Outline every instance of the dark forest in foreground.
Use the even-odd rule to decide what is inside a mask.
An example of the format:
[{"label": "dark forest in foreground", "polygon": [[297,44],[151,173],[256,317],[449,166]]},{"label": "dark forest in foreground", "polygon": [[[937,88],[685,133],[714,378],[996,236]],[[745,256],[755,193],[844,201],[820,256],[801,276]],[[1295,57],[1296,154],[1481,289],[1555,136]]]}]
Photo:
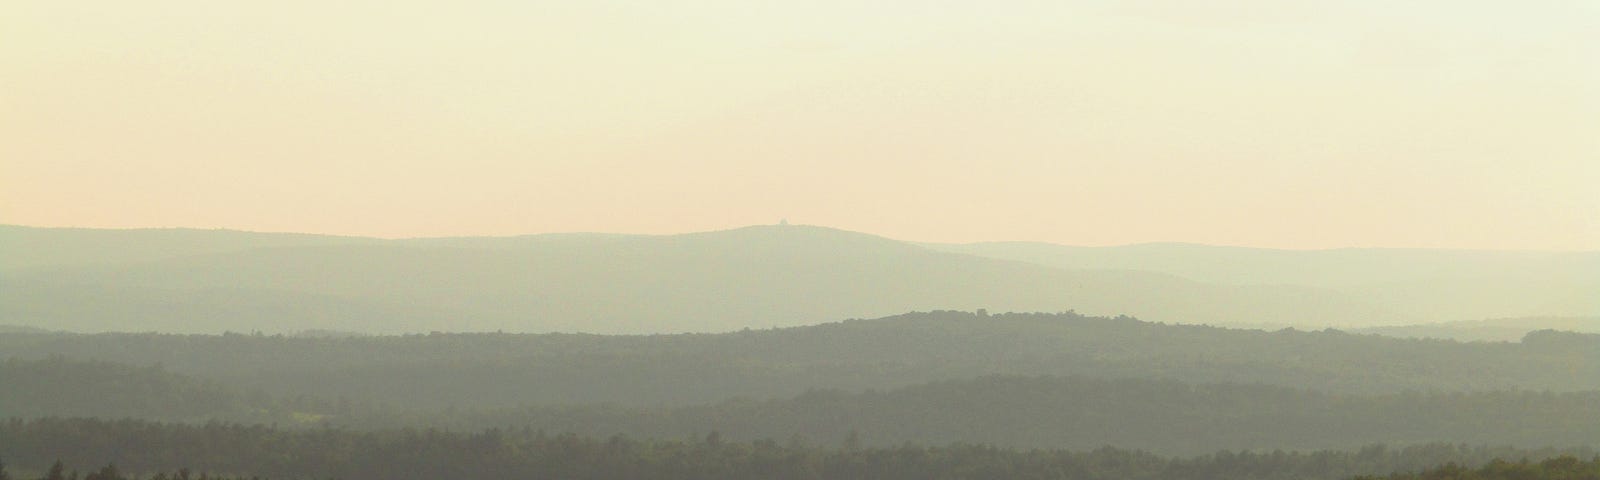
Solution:
[{"label": "dark forest in foreground", "polygon": [[1377,477],[1361,476],[1356,480],[1375,480],[1379,478],[1388,480],[1600,480],[1600,455],[1586,461],[1574,456],[1563,456],[1532,463],[1526,459],[1514,462],[1498,459],[1476,469],[1453,464],[1449,464],[1419,472],[1406,472]]},{"label": "dark forest in foreground", "polygon": [[[1461,465],[1590,450],[1600,442],[1600,335],[1538,330],[1515,342],[1464,343],[1321,331],[1226,329],[1074,314],[994,314],[941,311],[803,327],[710,334],[628,336],[503,333],[351,336],[0,333],[0,417],[14,418],[0,434],[0,455],[20,471],[37,472],[60,456],[73,465],[115,465],[140,474],[186,467],[229,475],[261,475],[276,478],[502,478],[528,475],[582,478],[898,478],[1061,478],[1344,478],[1359,474],[1382,475],[1456,462]],[[1379,443],[1409,447],[1378,451],[1351,450]],[[1287,453],[1206,456],[1220,450]],[[1460,444],[1509,446],[1501,450],[1461,449]],[[83,416],[102,420],[39,419]]]},{"label": "dark forest in foreground", "polygon": [[681,440],[634,440],[622,437],[596,438],[519,429],[461,433],[409,430],[356,432],[337,430],[279,430],[268,427],[220,424],[186,425],[77,419],[0,422],[0,456],[18,472],[42,472],[57,460],[81,466],[114,464],[122,472],[144,474],[188,468],[194,471],[279,478],[336,478],[348,480],[497,479],[501,478],[652,479],[1006,479],[1239,480],[1316,480],[1417,471],[1445,464],[1481,465],[1496,459],[1539,460],[1565,455],[1588,459],[1596,455],[1592,449],[1551,449],[1527,450],[1444,444],[1391,448],[1376,445],[1348,451],[1284,452],[1219,452],[1195,457],[1173,458],[1109,447],[1086,451],[1007,449],[975,444],[883,447],[818,447],[792,441],[731,442],[714,432]]}]

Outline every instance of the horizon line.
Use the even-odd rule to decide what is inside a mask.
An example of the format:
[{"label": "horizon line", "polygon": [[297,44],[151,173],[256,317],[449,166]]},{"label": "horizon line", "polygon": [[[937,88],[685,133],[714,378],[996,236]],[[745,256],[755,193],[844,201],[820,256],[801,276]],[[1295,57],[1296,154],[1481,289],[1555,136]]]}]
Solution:
[{"label": "horizon line", "polygon": [[1168,246],[1296,252],[1325,252],[1359,250],[1395,250],[1524,253],[1600,253],[1600,249],[1512,249],[1449,247],[1355,246],[1313,248],[1294,248],[1216,244],[1176,240],[1158,240],[1118,244],[1095,245],[1073,244],[1036,240],[989,240],[965,242],[944,242],[900,239],[869,232],[845,229],[823,225],[781,222],[768,224],[751,224],[722,229],[682,231],[673,233],[645,233],[582,231],[555,231],[532,233],[503,234],[412,236],[388,236],[364,234],[350,234],[279,230],[254,230],[226,227],[161,226],[119,227],[49,226],[0,223],[0,229],[5,227],[44,230],[77,230],[126,232],[167,230],[173,231],[222,232],[269,235],[298,235],[388,241],[407,241],[478,238],[506,239],[530,237],[568,235],[586,235],[630,237],[667,237],[728,232],[763,227],[782,228],[786,227],[822,229],[874,237],[913,245],[966,246],[1014,244],[1019,245],[1039,245],[1072,248],[1119,248]]}]

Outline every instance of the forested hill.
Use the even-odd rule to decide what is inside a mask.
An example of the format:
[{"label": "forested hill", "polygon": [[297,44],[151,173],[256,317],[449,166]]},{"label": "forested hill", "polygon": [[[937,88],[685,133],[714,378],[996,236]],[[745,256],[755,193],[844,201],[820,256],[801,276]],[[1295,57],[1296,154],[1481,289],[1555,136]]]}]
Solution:
[{"label": "forested hill", "polygon": [[[1310,327],[1392,325],[1497,317],[1600,315],[1599,254],[1400,251],[1375,253],[1353,274],[1317,252],[1259,251],[1261,260],[1237,263],[1246,271],[1229,273],[1273,278],[1285,271],[1313,272],[1288,282],[1241,284],[1180,266],[1227,264],[1238,249],[1201,247],[1117,269],[1102,269],[1107,264],[1035,261],[987,248],[955,253],[865,234],[808,226],[757,226],[725,231],[663,236],[577,234],[404,240],[196,230],[95,230],[0,227],[0,322],[79,331],[156,331],[205,333],[329,329],[379,333],[475,330],[479,331],[629,333],[703,332],[812,324],[837,318],[878,316],[923,309],[1065,310],[1128,315],[1169,322]],[[1317,275],[1360,282],[1332,284]]]},{"label": "forested hill", "polygon": [[34,359],[57,355],[138,365],[162,364],[173,371],[283,395],[306,395],[369,402],[402,402],[408,407],[502,407],[607,402],[636,405],[685,405],[715,402],[736,396],[759,398],[789,397],[813,388],[860,391],[995,374],[1177,379],[1197,383],[1256,383],[1347,393],[1379,393],[1412,390],[1468,391],[1506,389],[1569,391],[1600,390],[1600,335],[1538,331],[1515,343],[1463,343],[1451,341],[1404,339],[1326,331],[1268,331],[1165,324],[1073,314],[979,314],[946,311],[780,329],[711,334],[628,336],[553,334],[446,334],[336,338],[310,338],[260,335],[62,334],[0,334],[0,355]]},{"label": "forested hill", "polygon": [[[684,439],[637,440],[624,437],[598,438],[516,429],[461,433],[424,430],[347,431],[343,430],[288,430],[227,424],[183,425],[74,419],[0,422],[0,459],[22,479],[22,472],[43,472],[59,459],[73,466],[115,465],[114,470],[141,475],[181,469],[282,479],[317,478],[400,480],[498,478],[545,478],[615,480],[817,479],[846,480],[944,479],[957,480],[1027,479],[1142,480],[1346,480],[1353,476],[1413,472],[1448,464],[1483,465],[1496,459],[1558,460],[1546,467],[1550,473],[1589,472],[1593,467],[1561,458],[1593,458],[1594,449],[1522,449],[1435,443],[1394,449],[1375,444],[1357,450],[1301,452],[1272,451],[1254,452],[1220,451],[1196,457],[1176,458],[1110,447],[1084,451],[1049,449],[1018,450],[968,443],[939,446],[898,445],[893,447],[815,446],[781,439],[734,443],[713,432]],[[1535,476],[1483,476],[1486,480],[1591,480],[1589,476]],[[1431,479],[1476,477],[1426,476]]]},{"label": "forested hill", "polygon": [[640,438],[682,438],[706,431],[719,431],[725,438],[743,441],[795,437],[832,443],[853,436],[866,445],[891,446],[907,443],[930,445],[966,442],[1024,448],[1092,449],[1106,444],[1176,455],[1196,455],[1223,449],[1344,449],[1374,443],[1409,445],[1443,441],[1527,447],[1600,445],[1600,392],[1544,393],[1537,392],[1409,393],[1378,395],[1343,395],[1256,385],[1218,384],[1191,385],[1178,382],[1133,379],[1103,380],[1074,377],[986,377],[977,379],[939,382],[880,392],[812,391],[790,399],[761,401],[739,399],[710,405],[675,408],[556,407],[490,411],[438,411],[409,415],[352,417],[343,422],[370,429],[398,425],[426,425],[471,431],[509,425],[603,437],[620,434]]},{"label": "forested hill", "polygon": [[962,441],[1026,448],[1090,449],[1107,444],[1171,454],[1200,454],[1220,449],[1292,449],[1347,448],[1372,443],[1415,444],[1442,441],[1533,447],[1551,445],[1600,447],[1600,391],[1559,393],[1516,391],[1458,393],[1349,395],[1259,385],[1189,384],[1168,380],[1102,379],[1079,377],[996,377],[943,381],[883,391],[849,392],[816,389],[791,398],[764,401],[742,398],[686,407],[627,408],[603,405],[531,406],[511,409],[415,408],[401,398],[382,406],[303,397],[273,397],[263,393],[243,394],[236,390],[166,372],[159,368],[51,359],[34,362],[8,360],[0,366],[0,418],[83,417],[152,419],[196,423],[227,421],[319,428],[329,426],[367,431],[400,428],[442,428],[457,431],[507,427],[523,427],[601,437],[684,438],[715,430],[729,439],[797,438],[831,444],[853,436],[864,445],[943,444]]},{"label": "forested hill", "polygon": [[25,362],[14,358],[0,361],[0,417],[84,416],[89,417],[203,421],[214,419],[245,420],[255,410],[266,405],[250,405],[250,399],[235,390],[219,384],[172,373],[156,366],[138,367],[101,361],[81,362],[58,357]]}]

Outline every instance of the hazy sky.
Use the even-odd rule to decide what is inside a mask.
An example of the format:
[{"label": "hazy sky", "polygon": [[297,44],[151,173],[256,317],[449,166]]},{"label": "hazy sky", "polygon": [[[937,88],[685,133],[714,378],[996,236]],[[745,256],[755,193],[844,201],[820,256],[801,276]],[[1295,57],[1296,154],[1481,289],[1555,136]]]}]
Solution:
[{"label": "hazy sky", "polygon": [[498,1],[0,1],[0,223],[108,227],[183,226],[395,236],[514,234],[565,231],[672,233],[790,220],[925,241],[1036,240],[1085,245],[1165,241],[1298,248],[1361,246],[1600,249],[1600,1],[1170,0],[1102,1]]}]

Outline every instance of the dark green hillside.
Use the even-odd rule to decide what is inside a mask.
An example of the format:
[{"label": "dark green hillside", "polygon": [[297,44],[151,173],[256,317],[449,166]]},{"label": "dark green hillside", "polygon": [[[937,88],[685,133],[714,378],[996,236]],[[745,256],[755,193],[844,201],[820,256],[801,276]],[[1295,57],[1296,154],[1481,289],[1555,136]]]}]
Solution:
[{"label": "dark green hillside", "polygon": [[136,366],[100,361],[81,361],[57,356],[40,360],[0,360],[0,418],[87,417],[110,419],[135,419],[198,423],[222,421],[292,425],[316,425],[336,416],[351,416],[356,410],[373,414],[378,411],[367,406],[303,396],[274,395],[256,390],[247,390],[219,382],[173,373],[159,365]]},{"label": "dark green hillside", "polygon": [[1570,455],[1534,462],[1524,458],[1519,461],[1509,461],[1498,458],[1488,464],[1476,469],[1461,466],[1453,462],[1446,465],[1417,472],[1397,473],[1385,476],[1359,476],[1354,480],[1564,480],[1600,480],[1600,456],[1595,456],[1586,460]]},{"label": "dark green hillside", "polygon": [[168,372],[156,367],[142,368],[104,362],[80,362],[57,358],[36,361],[0,360],[0,417],[80,416],[201,421],[214,418],[244,418],[265,405],[252,405],[252,399],[212,382],[201,381]]},{"label": "dark green hillside", "polygon": [[1447,464],[1481,465],[1497,458],[1525,458],[1536,461],[1563,456],[1591,458],[1595,450],[1582,448],[1529,450],[1436,444],[1392,448],[1376,445],[1348,451],[1284,452],[1219,452],[1191,458],[1169,458],[1138,451],[1105,447],[1090,451],[1006,449],[967,443],[947,446],[821,447],[781,441],[733,442],[713,433],[682,439],[635,440],[623,437],[597,438],[515,429],[465,433],[407,430],[356,432],[340,430],[287,430],[216,423],[201,426],[72,419],[0,422],[0,460],[17,472],[43,472],[59,459],[70,466],[114,464],[119,471],[136,474],[183,469],[274,478],[323,478],[400,480],[454,478],[672,479],[832,479],[836,480],[955,479],[1322,480],[1415,471]]},{"label": "dark green hillside", "polygon": [[556,334],[451,334],[338,338],[307,338],[245,335],[69,334],[0,334],[0,353],[25,359],[58,355],[142,365],[160,363],[174,371],[284,395],[305,395],[375,402],[403,401],[408,408],[502,407],[610,402],[633,405],[685,405],[715,402],[739,395],[757,398],[790,397],[812,388],[856,390],[881,389],[994,374],[1176,379],[1196,383],[1255,383],[1351,393],[1376,393],[1415,390],[1467,391],[1509,389],[1569,391],[1600,390],[1600,336],[1540,332],[1519,343],[1474,343],[1404,339],[1323,331],[1268,331],[1157,324],[1130,319],[1061,314],[1002,314],[983,316],[960,312],[932,312],[794,328],[711,334],[624,336]]},{"label": "dark green hillside", "polygon": [[1370,443],[1413,444],[1442,441],[1534,447],[1550,445],[1600,445],[1600,391],[1566,393],[1502,392],[1352,396],[1255,385],[1214,384],[1193,385],[1170,381],[1035,377],[988,377],[979,379],[941,382],[882,392],[853,393],[814,390],[791,399],[766,401],[734,400],[713,405],[670,409],[626,409],[602,407],[547,408],[354,419],[359,426],[374,427],[401,424],[429,424],[469,430],[508,425],[605,437],[616,434],[638,437],[677,438],[714,430],[735,441],[798,436],[815,441],[834,441],[856,434],[864,443],[882,446],[968,442],[1030,448],[1090,449],[1106,444],[1167,454],[1194,455],[1222,449],[1308,449],[1351,448]]},{"label": "dark green hillside", "polygon": [[[302,397],[274,399],[263,393],[241,394],[235,389],[172,374],[155,367],[140,368],[97,362],[75,362],[57,358],[34,362],[5,361],[0,370],[0,417],[30,418],[84,416],[169,420],[196,423],[219,421],[266,422],[288,426],[331,426],[369,431],[397,428],[444,428],[458,431],[511,426],[603,437],[620,434],[640,438],[684,438],[715,430],[733,441],[781,438],[833,444],[853,435],[866,445],[979,443],[1018,447],[1090,449],[1107,444],[1171,454],[1201,454],[1219,449],[1290,449],[1347,448],[1375,442],[1413,444],[1445,440],[1526,447],[1600,444],[1599,392],[1546,393],[1517,391],[1421,394],[1345,395],[1258,385],[1194,384],[1158,380],[1067,377],[992,377],[938,382],[885,391],[849,392],[816,390],[782,400],[735,399],[687,407],[628,408],[602,405],[532,406],[512,409],[420,408],[400,395],[380,406]],[[417,391],[442,387],[438,383],[418,382]]]}]

